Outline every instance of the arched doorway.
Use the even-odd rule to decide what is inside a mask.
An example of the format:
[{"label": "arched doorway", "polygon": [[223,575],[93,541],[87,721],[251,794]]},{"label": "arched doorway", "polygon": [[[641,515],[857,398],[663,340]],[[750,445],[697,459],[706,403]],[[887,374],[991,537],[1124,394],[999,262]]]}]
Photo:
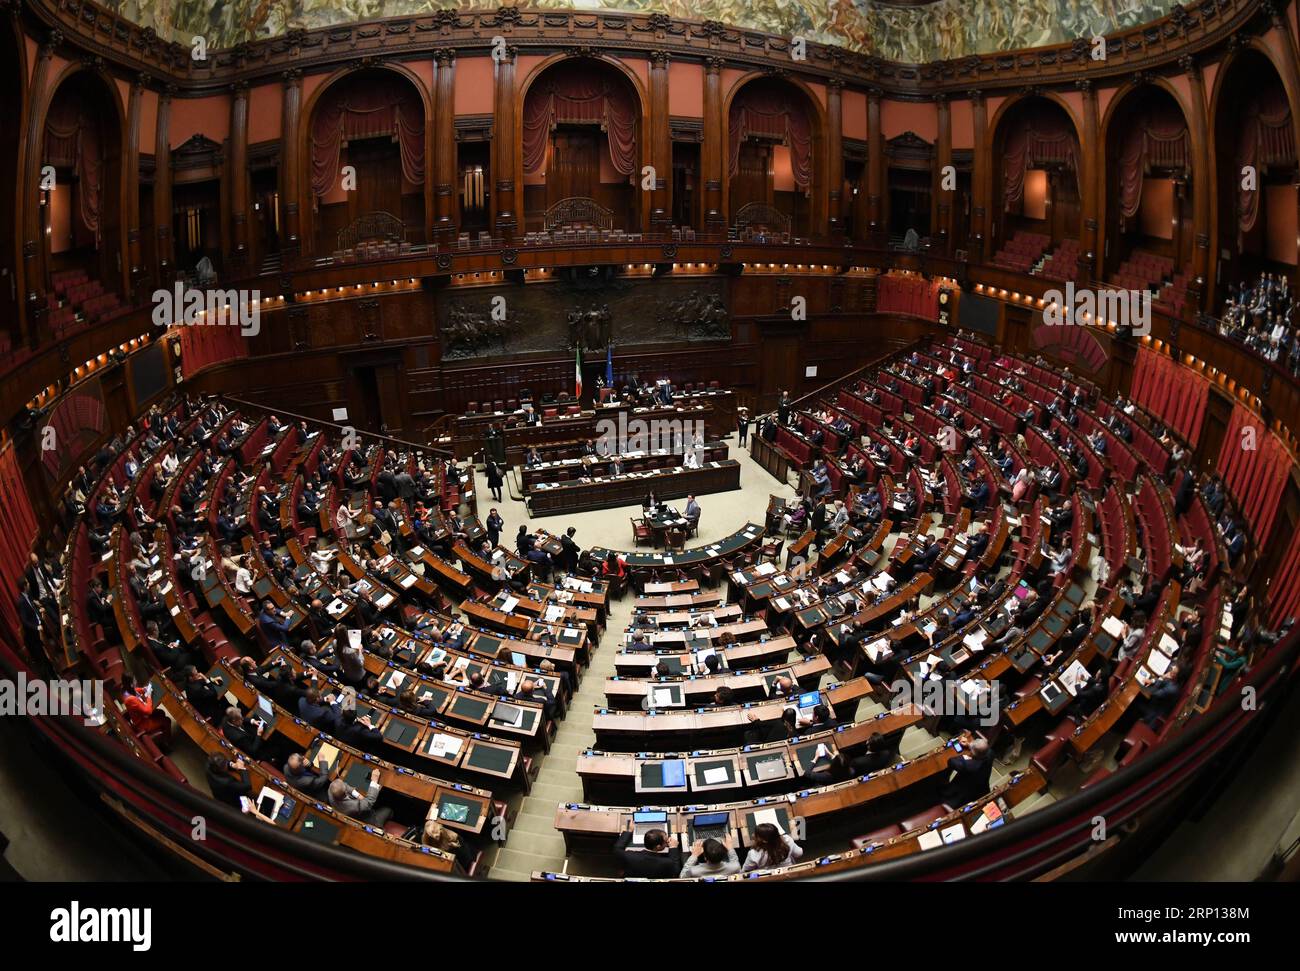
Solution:
[{"label": "arched doorway", "polygon": [[1191,264],[1194,243],[1193,206],[1194,175],[1191,137],[1184,112],[1175,97],[1161,85],[1147,84],[1128,90],[1112,108],[1106,127],[1106,242],[1103,257],[1103,277],[1126,289],[1153,291],[1156,300],[1167,309],[1179,308],[1178,313],[1190,306]]},{"label": "arched doorway", "polygon": [[353,250],[374,243],[421,243],[426,241],[426,94],[403,72],[383,69],[363,69],[343,75],[318,94],[307,116],[306,147],[307,224],[303,234],[317,254]]},{"label": "arched doorway", "polygon": [[1216,305],[1226,297],[1229,286],[1256,280],[1261,273],[1281,273],[1293,278],[1297,264],[1297,186],[1300,181],[1292,113],[1280,75],[1268,57],[1256,49],[1245,49],[1228,64],[1219,86],[1214,131],[1217,184],[1219,266]]},{"label": "arched doorway", "polygon": [[1081,206],[1080,180],[1083,156],[1073,118],[1059,102],[1045,97],[1027,97],[1011,105],[999,119],[994,137],[993,207],[992,236],[996,252],[992,262],[1024,272],[1033,271],[1058,280],[1077,279],[1078,271]]},{"label": "arched doorway", "polygon": [[735,93],[728,110],[728,200],[731,225],[740,232],[779,233],[806,236],[818,233],[817,199],[820,180],[820,126],[817,111],[806,93],[796,85],[779,78],[759,78],[746,83]]},{"label": "arched doorway", "polygon": [[123,234],[122,111],[115,88],[97,72],[86,69],[66,75],[58,85],[46,111],[42,139],[41,177],[52,181],[41,183],[40,202],[48,322],[57,336],[71,328],[97,321],[117,311],[123,295]]},{"label": "arched doorway", "polygon": [[642,111],[639,95],[629,79],[615,67],[597,59],[581,58],[559,61],[543,69],[528,87],[523,104],[521,139],[525,224],[529,231],[582,228],[635,230],[640,224],[641,198]]}]

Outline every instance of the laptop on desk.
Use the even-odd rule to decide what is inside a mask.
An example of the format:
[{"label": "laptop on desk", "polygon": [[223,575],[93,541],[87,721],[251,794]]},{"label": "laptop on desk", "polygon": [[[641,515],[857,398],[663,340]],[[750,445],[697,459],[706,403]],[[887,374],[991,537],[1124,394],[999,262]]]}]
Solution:
[{"label": "laptop on desk", "polygon": [[725,811],[715,813],[700,813],[691,817],[688,823],[689,834],[692,841],[710,839],[724,840],[728,834],[730,814]]},{"label": "laptop on desk", "polygon": [[632,844],[636,846],[644,846],[645,834],[655,829],[668,830],[667,813],[662,811],[638,811],[633,814]]}]

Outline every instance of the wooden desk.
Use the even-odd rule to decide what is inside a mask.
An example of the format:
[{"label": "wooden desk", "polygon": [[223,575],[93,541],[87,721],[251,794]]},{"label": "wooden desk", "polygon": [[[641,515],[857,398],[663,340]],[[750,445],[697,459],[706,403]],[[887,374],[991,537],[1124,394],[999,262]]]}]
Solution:
[{"label": "wooden desk", "polygon": [[678,468],[617,477],[560,483],[548,488],[535,487],[528,495],[527,502],[531,515],[557,515],[581,511],[639,504],[651,490],[661,499],[679,498],[691,494],[700,495],[740,489],[740,465],[734,458],[705,463],[698,469]]}]

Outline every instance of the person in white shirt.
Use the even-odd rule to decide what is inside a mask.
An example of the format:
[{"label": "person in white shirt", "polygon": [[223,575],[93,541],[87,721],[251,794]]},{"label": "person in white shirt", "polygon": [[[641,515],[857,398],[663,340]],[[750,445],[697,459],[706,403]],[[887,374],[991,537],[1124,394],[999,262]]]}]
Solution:
[{"label": "person in white shirt", "polygon": [[698,457],[695,451],[692,449],[686,452],[683,458],[683,468],[690,469],[698,469],[700,465]]},{"label": "person in white shirt", "polygon": [[238,562],[235,572],[234,586],[239,593],[247,595],[252,592],[252,575],[250,567],[250,558],[246,553]]},{"label": "person in white shirt", "polygon": [[344,536],[350,537],[354,535],[354,524],[359,515],[346,503],[341,503],[336,511],[335,520],[335,528],[337,532]]},{"label": "person in white shirt", "polygon": [[783,833],[772,823],[762,823],[755,827],[753,838],[753,847],[749,850],[741,872],[785,866],[798,862],[803,854],[802,848],[787,834]]}]

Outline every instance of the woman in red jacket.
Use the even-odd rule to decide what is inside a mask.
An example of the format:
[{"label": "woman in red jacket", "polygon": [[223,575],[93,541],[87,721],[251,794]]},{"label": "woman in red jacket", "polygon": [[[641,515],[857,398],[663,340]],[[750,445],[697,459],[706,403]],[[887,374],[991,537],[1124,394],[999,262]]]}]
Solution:
[{"label": "woman in red jacket", "polygon": [[157,741],[161,749],[169,746],[171,737],[171,723],[164,713],[155,710],[152,699],[152,685],[140,688],[132,675],[126,673],[123,677],[123,701],[127,720],[138,734],[159,734]]}]

